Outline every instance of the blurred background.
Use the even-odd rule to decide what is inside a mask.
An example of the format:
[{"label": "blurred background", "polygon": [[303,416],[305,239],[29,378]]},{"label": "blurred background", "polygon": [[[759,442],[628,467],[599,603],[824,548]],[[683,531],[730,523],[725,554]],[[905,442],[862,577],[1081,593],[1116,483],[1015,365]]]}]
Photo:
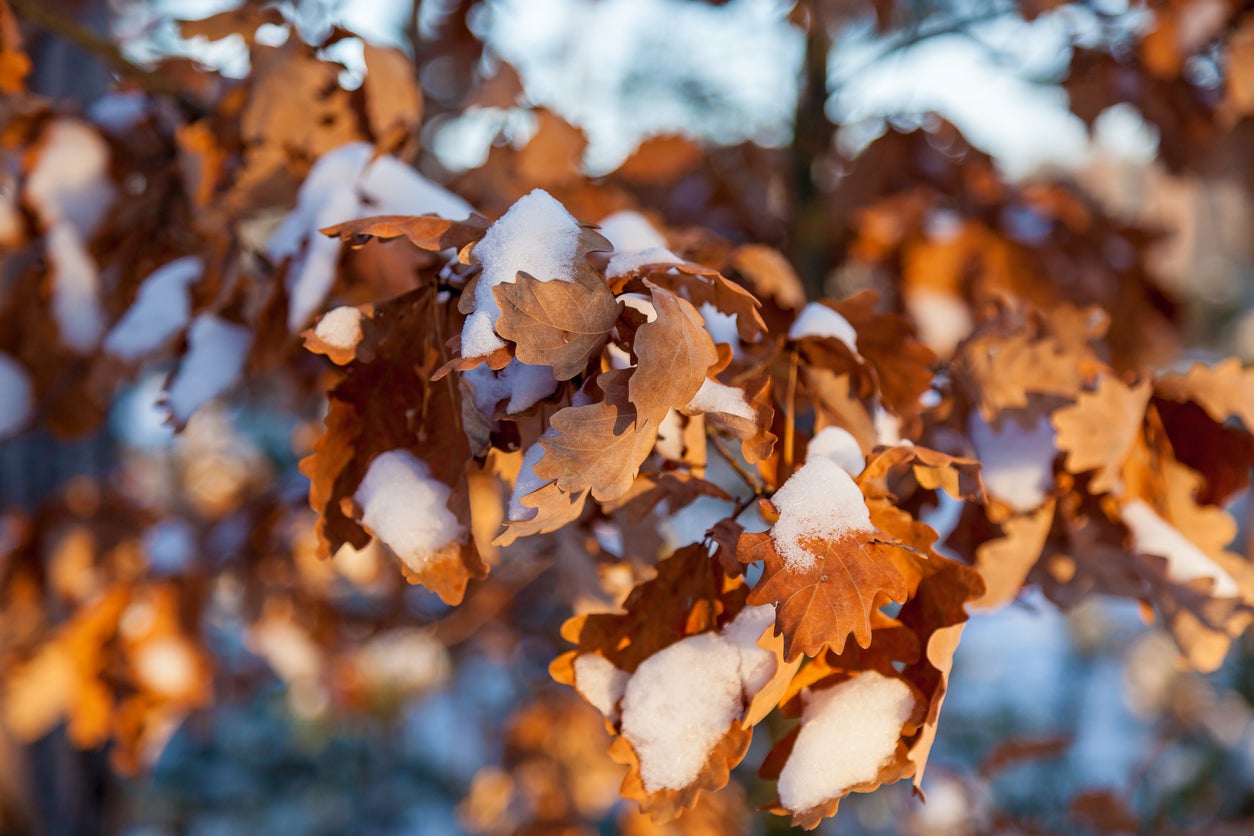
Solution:
[{"label": "blurred background", "polygon": [[[196,0],[43,3],[74,26],[24,25],[33,91],[72,101],[103,131],[125,106],[77,25],[108,36],[135,65],[181,57],[235,79],[249,78],[256,49],[303,38],[347,91],[363,85],[366,43],[397,47],[413,58],[424,100],[417,167],[493,216],[536,184],[552,190],[581,219],[603,218],[631,197],[673,229],[704,226],[729,239],[779,246],[813,297],[875,287],[914,318],[924,340],[944,357],[970,328],[963,303],[973,283],[1032,284],[1113,310],[1117,367],[1233,355],[1254,361],[1254,13],[1231,1],[737,0],[375,0],[278,4],[295,29],[265,22],[222,37],[187,36],[175,21],[208,17],[237,4]],[[668,829],[653,828],[617,795],[623,769],[608,760],[602,718],[547,675],[579,571],[570,555],[522,553],[456,611],[404,580],[376,546],[317,559],[306,479],[295,468],[321,431],[320,366],[305,356],[291,375],[259,377],[198,411],[176,435],[157,406],[172,360],[148,362],[103,402],[103,425],[70,441],[39,428],[0,442],[0,535],[5,609],[0,651],[10,655],[34,634],[54,635],[53,650],[9,671],[0,770],[5,832],[164,834],[305,833],[778,833],[787,821],[754,811],[770,797],[752,775],[769,743],[757,740],[735,783]],[[1135,603],[1093,597],[1066,612],[1032,591],[1005,608],[973,617],[958,651],[921,806],[901,784],[850,799],[820,833],[1248,832],[1254,824],[1254,642],[1247,633],[1216,674],[1196,675]]]}]

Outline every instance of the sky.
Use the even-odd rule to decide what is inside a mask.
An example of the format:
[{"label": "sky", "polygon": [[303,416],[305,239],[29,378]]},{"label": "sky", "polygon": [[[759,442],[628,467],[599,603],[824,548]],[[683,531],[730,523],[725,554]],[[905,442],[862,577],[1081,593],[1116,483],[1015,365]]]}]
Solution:
[{"label": "sky", "polygon": [[[590,140],[584,167],[593,175],[610,171],[646,136],[688,130],[712,141],[732,144],[748,139],[770,146],[787,142],[803,46],[801,33],[787,23],[787,0],[733,0],[720,7],[682,0],[493,0],[477,22],[492,49],[519,70],[532,103],[549,107],[584,130]],[[833,85],[827,112],[844,126],[838,139],[846,150],[856,150],[882,132],[885,117],[934,110],[954,122],[975,145],[992,154],[1007,176],[1020,178],[1045,168],[1075,169],[1097,151],[1138,162],[1151,158],[1158,139],[1131,108],[1118,109],[1102,118],[1092,144],[1081,121],[1068,111],[1066,94],[1058,84],[1072,41],[1093,38],[1098,26],[1092,13],[1067,7],[1029,24],[1016,18],[995,19],[969,28],[966,33],[934,37],[896,51],[867,24],[849,26],[837,39],[828,66]],[[444,125],[434,147],[451,168],[471,167],[482,161],[494,136],[505,126],[512,135],[526,137],[528,120],[516,113],[480,110]],[[410,0],[343,0],[319,5],[301,21],[311,30],[333,19],[375,43],[399,44]],[[196,18],[234,5],[230,0],[155,0],[131,5],[119,28],[134,56],[151,56],[155,44],[163,43],[159,22],[177,16]],[[197,56],[239,74],[247,71],[241,43],[212,45],[192,45]],[[350,66],[349,84],[360,74],[360,45],[347,43],[335,55]],[[1118,11],[1123,0],[1110,0],[1111,11]]]}]

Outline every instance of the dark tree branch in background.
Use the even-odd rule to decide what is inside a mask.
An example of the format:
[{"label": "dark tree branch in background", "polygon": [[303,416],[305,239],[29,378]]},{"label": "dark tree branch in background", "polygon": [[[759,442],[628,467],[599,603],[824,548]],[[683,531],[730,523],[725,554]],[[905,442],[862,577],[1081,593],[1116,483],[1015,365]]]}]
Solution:
[{"label": "dark tree branch in background", "polygon": [[190,97],[178,84],[165,75],[143,67],[129,60],[117,45],[92,29],[36,0],[7,0],[18,18],[61,38],[97,59],[109,69],[132,80],[148,92],[174,99],[189,115],[202,115],[205,111],[204,106]]}]

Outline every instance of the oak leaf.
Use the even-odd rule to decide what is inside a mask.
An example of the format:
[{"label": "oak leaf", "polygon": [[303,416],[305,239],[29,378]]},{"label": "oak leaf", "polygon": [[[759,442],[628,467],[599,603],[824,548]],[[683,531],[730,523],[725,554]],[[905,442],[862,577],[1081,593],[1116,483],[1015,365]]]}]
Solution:
[{"label": "oak leaf", "polygon": [[503,338],[516,343],[515,357],[524,364],[552,366],[556,380],[567,380],[583,372],[590,357],[599,353],[622,308],[599,275],[588,271],[577,271],[575,281],[541,281],[525,273],[519,272],[516,282],[499,285],[492,289],[502,313],[494,329]]},{"label": "oak leaf", "polygon": [[400,215],[380,215],[344,222],[319,230],[322,234],[342,240],[354,248],[363,247],[371,238],[383,241],[404,237],[414,246],[427,251],[437,252],[452,248],[462,249],[465,245],[481,239],[489,226],[487,219],[474,214],[462,221],[448,220],[435,215],[408,216]]},{"label": "oak leaf", "polygon": [[1055,411],[1050,419],[1057,431],[1056,442],[1058,449],[1066,453],[1065,466],[1068,471],[1076,474],[1092,470],[1096,471],[1089,484],[1090,493],[1104,493],[1113,490],[1118,483],[1122,466],[1132,448],[1143,421],[1151,390],[1149,380],[1129,387],[1110,375],[1102,375],[1094,391],[1080,394],[1075,403]]},{"label": "oak leaf", "polygon": [[749,596],[750,605],[777,604],[777,628],[784,636],[786,661],[803,654],[813,657],[829,646],[836,654],[842,651],[849,636],[853,637],[860,647],[867,648],[871,640],[871,613],[890,601],[903,602],[908,594],[908,581],[890,555],[895,546],[855,532],[835,539],[803,539],[804,547],[818,558],[808,568],[790,568],[777,550],[769,533],[745,533],[740,538],[738,557],[744,564],[764,560],[764,574]]},{"label": "oak leaf", "polygon": [[655,824],[663,824],[676,818],[686,809],[696,805],[702,792],[716,792],[726,786],[730,778],[730,770],[743,759],[748,750],[752,735],[751,729],[742,726],[740,722],[734,720],[727,732],[711,750],[701,771],[692,783],[680,790],[664,789],[648,792],[641,777],[640,760],[629,742],[622,736],[615,737],[609,749],[610,756],[617,762],[628,766],[629,770],[620,791],[624,798],[637,801]]},{"label": "oak leaf", "polygon": [[633,347],[639,363],[628,384],[628,397],[637,410],[638,421],[647,421],[656,426],[671,408],[681,408],[690,402],[705,380],[707,371],[719,361],[719,355],[700,315],[691,303],[660,287],[651,286],[652,301],[658,317],[637,330]]}]

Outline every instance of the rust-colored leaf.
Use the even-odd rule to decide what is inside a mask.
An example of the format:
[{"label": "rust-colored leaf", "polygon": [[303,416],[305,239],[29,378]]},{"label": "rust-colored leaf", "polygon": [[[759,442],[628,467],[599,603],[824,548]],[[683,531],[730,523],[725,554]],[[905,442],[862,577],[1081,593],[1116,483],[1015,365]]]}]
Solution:
[{"label": "rust-colored leaf", "polygon": [[866,535],[853,533],[835,540],[808,539],[804,546],[818,557],[809,568],[790,568],[776,550],[769,533],[748,533],[741,536],[738,557],[744,563],[764,561],[764,574],[749,596],[750,605],[777,604],[777,626],[785,639],[785,658],[791,660],[802,654],[815,657],[826,647],[840,654],[849,636],[853,636],[860,647],[867,648],[871,640],[871,613],[890,601],[900,602],[906,600],[908,588],[907,580],[889,554],[895,547]]},{"label": "rust-colored leaf", "polygon": [[403,237],[420,249],[437,252],[452,248],[460,249],[467,244],[481,239],[489,226],[488,220],[474,214],[462,221],[448,220],[435,215],[410,216],[396,215],[384,215],[343,222],[320,230],[322,234],[345,241],[354,248],[363,246],[372,238],[385,241]]},{"label": "rust-colored leaf", "polygon": [[638,367],[628,383],[629,400],[635,406],[639,422],[651,422],[656,426],[671,408],[683,408],[691,400],[706,378],[707,371],[719,361],[718,353],[700,315],[691,303],[660,287],[652,286],[651,291],[657,318],[638,329],[633,347],[638,359]]}]

